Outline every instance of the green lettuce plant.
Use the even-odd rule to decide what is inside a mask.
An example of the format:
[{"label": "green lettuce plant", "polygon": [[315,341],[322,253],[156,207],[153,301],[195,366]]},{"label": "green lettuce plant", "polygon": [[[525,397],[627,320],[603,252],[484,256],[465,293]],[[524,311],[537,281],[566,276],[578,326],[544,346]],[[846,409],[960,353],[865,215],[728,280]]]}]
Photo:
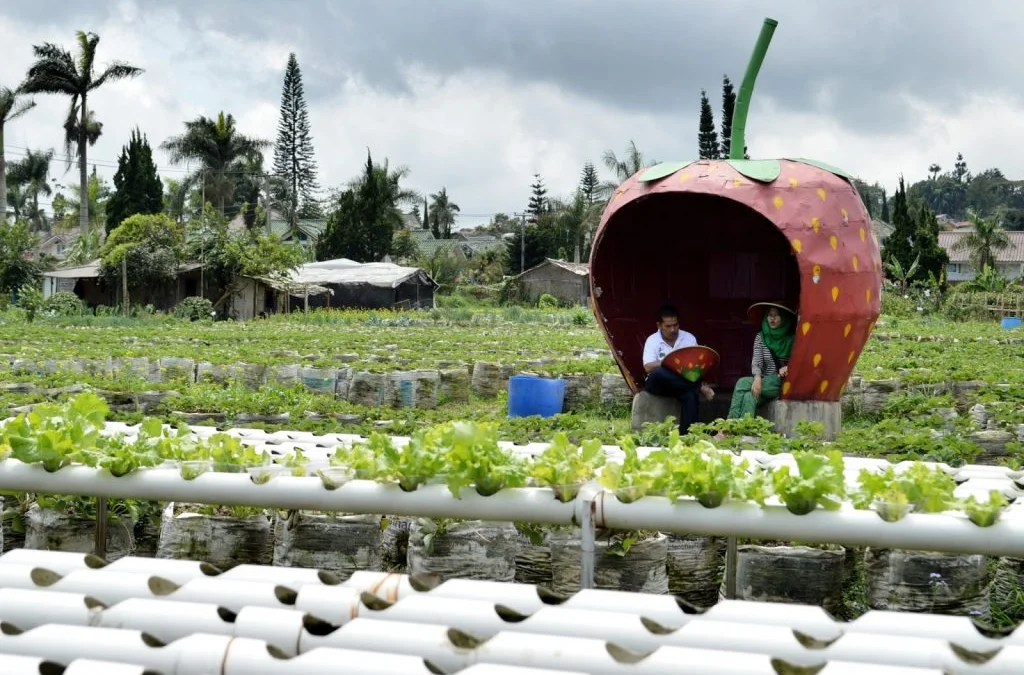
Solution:
[{"label": "green lettuce plant", "polygon": [[596,470],[604,464],[606,458],[599,440],[593,439],[585,441],[578,447],[570,443],[566,434],[559,431],[554,437],[549,446],[530,463],[530,475],[538,486],[552,488],[557,499],[562,502],[572,501],[578,493],[580,486],[594,477]]}]

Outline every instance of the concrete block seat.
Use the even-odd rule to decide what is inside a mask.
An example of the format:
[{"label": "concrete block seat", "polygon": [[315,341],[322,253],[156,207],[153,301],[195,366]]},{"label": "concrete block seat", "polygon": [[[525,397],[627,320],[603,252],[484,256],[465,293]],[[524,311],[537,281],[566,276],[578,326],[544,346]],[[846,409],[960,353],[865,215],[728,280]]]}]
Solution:
[{"label": "concrete block seat", "polygon": [[[790,437],[795,431],[797,424],[802,421],[817,421],[824,424],[824,440],[834,440],[841,428],[841,404],[837,402],[813,401],[786,401],[774,400],[758,408],[757,415],[774,422],[776,432]],[[639,431],[645,423],[660,423],[671,417],[679,419],[681,412],[680,404],[677,399],[655,396],[642,390],[633,397],[631,425],[634,430]],[[717,391],[714,401],[700,400],[699,422],[707,422],[727,416],[732,392]]]}]

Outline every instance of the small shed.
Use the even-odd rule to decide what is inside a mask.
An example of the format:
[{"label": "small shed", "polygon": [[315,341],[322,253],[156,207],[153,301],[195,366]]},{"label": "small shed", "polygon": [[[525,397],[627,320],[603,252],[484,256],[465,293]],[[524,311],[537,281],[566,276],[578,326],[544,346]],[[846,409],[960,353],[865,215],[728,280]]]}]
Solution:
[{"label": "small shed", "polygon": [[[390,263],[361,263],[343,258],[303,265],[288,275],[275,279],[251,279],[239,292],[234,304],[236,319],[246,319],[265,311],[284,311],[295,309],[325,307],[374,309],[379,308],[428,308],[434,306],[434,292],[438,286],[424,270],[416,267],[405,267]],[[277,298],[283,295],[286,302],[280,302]]]},{"label": "small shed", "polygon": [[522,298],[535,303],[542,294],[548,294],[558,299],[560,303],[590,306],[589,265],[548,258],[543,262],[519,275],[517,280]]},{"label": "small shed", "polygon": [[85,264],[46,271],[42,273],[42,287],[43,297],[47,298],[56,293],[65,291],[74,293],[91,307],[106,304],[108,297],[108,292],[102,286],[100,282],[100,271],[101,261],[97,259]]}]

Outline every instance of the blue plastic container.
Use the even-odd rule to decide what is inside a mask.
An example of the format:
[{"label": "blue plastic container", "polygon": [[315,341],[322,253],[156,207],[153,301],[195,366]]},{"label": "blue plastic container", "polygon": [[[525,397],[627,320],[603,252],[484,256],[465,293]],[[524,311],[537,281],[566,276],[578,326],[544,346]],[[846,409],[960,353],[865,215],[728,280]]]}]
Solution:
[{"label": "blue plastic container", "polygon": [[1008,330],[1020,327],[1022,323],[1021,318],[1017,317],[1004,317],[1001,321],[1002,327]]},{"label": "blue plastic container", "polygon": [[550,417],[562,412],[563,408],[565,391],[565,381],[561,379],[551,379],[521,375],[515,375],[510,378],[508,393],[508,414],[509,418],[538,415],[542,417]]}]

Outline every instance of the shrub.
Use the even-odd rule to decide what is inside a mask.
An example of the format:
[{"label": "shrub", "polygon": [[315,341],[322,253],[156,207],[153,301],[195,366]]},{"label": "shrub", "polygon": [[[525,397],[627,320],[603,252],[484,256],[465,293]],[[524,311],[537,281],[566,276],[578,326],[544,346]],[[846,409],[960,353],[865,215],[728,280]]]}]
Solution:
[{"label": "shrub", "polygon": [[538,300],[538,307],[542,309],[555,309],[560,305],[556,297],[546,293],[542,293]]},{"label": "shrub", "polygon": [[212,315],[212,302],[205,298],[194,296],[184,298],[175,308],[174,313],[175,317],[195,321],[207,319]]},{"label": "shrub", "polygon": [[25,311],[27,321],[31,323],[34,319],[43,302],[42,291],[39,287],[33,284],[27,284],[20,287],[17,292],[17,305]]},{"label": "shrub", "polygon": [[85,309],[84,304],[75,293],[68,291],[62,291],[53,294],[44,301],[42,307],[42,311],[47,313],[51,312],[58,316],[78,316],[84,313]]},{"label": "shrub", "polygon": [[594,315],[588,310],[581,308],[577,308],[572,314],[572,324],[575,326],[587,326],[594,322]]}]

